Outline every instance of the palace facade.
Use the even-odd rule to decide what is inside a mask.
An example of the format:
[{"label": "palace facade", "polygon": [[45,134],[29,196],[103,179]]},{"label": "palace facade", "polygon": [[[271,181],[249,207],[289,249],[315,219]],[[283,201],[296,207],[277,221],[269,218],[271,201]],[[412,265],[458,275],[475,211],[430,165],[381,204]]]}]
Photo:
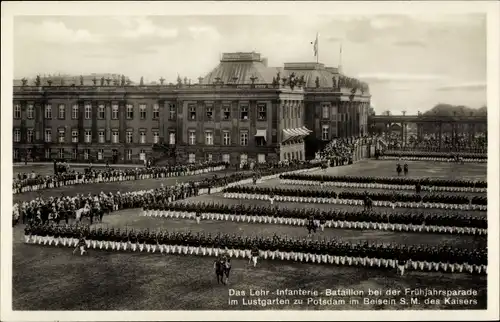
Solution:
[{"label": "palace facade", "polygon": [[122,76],[96,78],[82,77],[71,82],[58,80],[40,79],[14,86],[14,123],[13,127],[14,159],[18,161],[55,159],[122,162],[138,162],[146,158],[170,155],[175,162],[223,161],[234,163],[260,162],[312,158],[317,149],[334,138],[361,136],[367,133],[367,120],[370,97],[367,85],[343,75],[335,68],[329,68],[319,63],[286,63],[283,68],[269,67],[259,53],[224,53],[218,66],[195,84],[178,79],[177,84],[163,84],[163,78],[158,85],[133,85]]}]

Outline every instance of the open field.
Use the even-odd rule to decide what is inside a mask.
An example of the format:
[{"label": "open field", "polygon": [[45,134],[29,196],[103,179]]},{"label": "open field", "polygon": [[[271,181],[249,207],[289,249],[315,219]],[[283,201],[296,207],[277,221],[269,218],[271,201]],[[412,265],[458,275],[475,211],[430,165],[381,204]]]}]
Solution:
[{"label": "open field", "polygon": [[[466,164],[442,162],[407,161],[409,168],[408,178],[421,178],[425,177],[455,180],[487,180],[487,165],[476,163]],[[397,177],[396,166],[398,162],[402,165],[406,162],[402,161],[386,161],[364,160],[349,166],[334,167],[327,169],[327,171],[318,170],[315,174],[337,175],[360,176],[385,177]]]},{"label": "open field", "polygon": [[[292,261],[261,260],[255,268],[248,265],[247,260],[233,259],[229,286],[217,285],[212,266],[213,258],[206,257],[103,251],[92,250],[85,256],[71,255],[72,248],[27,245],[23,243],[23,224],[13,228],[13,310],[20,310],[224,310],[257,309],[333,310],[406,309],[457,309],[458,306],[445,303],[442,296],[435,296],[442,301],[437,305],[424,304],[422,296],[419,305],[400,304],[399,299],[405,295],[393,297],[398,303],[382,304],[363,304],[363,297],[367,297],[368,289],[403,289],[430,288],[439,290],[462,289],[478,290],[477,305],[461,305],[460,309],[486,309],[486,276],[459,274],[428,273],[411,271],[402,277],[394,270],[297,263]],[[270,235],[275,234],[302,237],[307,234],[305,228],[280,225],[203,220],[200,226],[191,220],[140,217],[140,209],[130,209],[104,217],[103,226],[198,231],[214,234],[219,232],[242,235]],[[327,228],[314,238],[337,238],[351,242],[365,241],[403,243],[407,244],[448,245],[469,249],[485,246],[486,237],[356,230]],[[307,297],[286,297],[291,303],[278,306],[244,306],[241,298],[229,297],[228,287],[244,291],[264,289],[273,292],[277,289],[312,289],[320,292],[325,299],[324,289],[348,289],[363,290],[364,296],[344,298],[345,302],[334,305],[306,305]],[[409,162],[410,176],[482,179],[486,179],[486,165],[420,162]],[[159,180],[147,180],[66,187],[42,191],[43,196],[60,195],[62,189],[67,194],[130,191],[152,188],[194,178],[182,177]],[[354,165],[328,169],[327,173],[334,175],[378,176],[395,176],[395,161],[364,161]],[[269,205],[265,201],[225,199],[220,194],[191,198],[182,202],[218,202]],[[361,207],[318,204],[274,203],[281,207],[302,207],[328,209],[359,209]],[[445,210],[416,209],[399,209],[403,211],[449,213]],[[34,195],[28,193],[14,196],[20,200],[29,200]],[[461,212],[479,216],[486,216],[486,212]],[[279,184],[279,179],[262,184],[267,186]],[[375,211],[392,211],[392,209],[375,207]],[[303,303],[294,305],[293,299],[301,298]],[[238,299],[238,304],[229,304],[230,299]],[[267,298],[275,298],[276,294],[271,293]],[[307,188],[294,184],[294,188]],[[358,299],[361,303],[354,303],[352,299]]]}]

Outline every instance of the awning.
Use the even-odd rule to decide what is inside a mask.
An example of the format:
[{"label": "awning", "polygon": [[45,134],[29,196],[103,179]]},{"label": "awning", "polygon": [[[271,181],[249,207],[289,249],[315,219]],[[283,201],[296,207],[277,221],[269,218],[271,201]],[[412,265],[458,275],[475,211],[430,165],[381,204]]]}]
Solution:
[{"label": "awning", "polygon": [[255,137],[261,137],[265,139],[263,140],[267,140],[267,130],[263,129],[257,129],[257,134],[256,132]]},{"label": "awning", "polygon": [[306,134],[309,134],[313,132],[314,131],[312,131],[308,129],[304,126],[300,128],[302,129],[306,132],[308,133]]},{"label": "awning", "polygon": [[291,138],[292,136],[293,138],[293,133],[289,131],[291,130],[289,129],[283,129],[283,138],[282,142],[284,142]]},{"label": "awning", "polygon": [[296,132],[298,132],[300,136],[305,136],[309,134],[306,130],[302,128],[298,128],[297,130],[296,128]]},{"label": "awning", "polygon": [[267,137],[267,130],[263,129],[257,129],[257,134],[256,132],[255,136],[260,137],[268,138]]},{"label": "awning", "polygon": [[282,141],[283,143],[291,139],[297,139],[302,138],[309,135],[312,131],[309,130],[304,126],[300,128],[284,129],[283,130],[283,139]]}]

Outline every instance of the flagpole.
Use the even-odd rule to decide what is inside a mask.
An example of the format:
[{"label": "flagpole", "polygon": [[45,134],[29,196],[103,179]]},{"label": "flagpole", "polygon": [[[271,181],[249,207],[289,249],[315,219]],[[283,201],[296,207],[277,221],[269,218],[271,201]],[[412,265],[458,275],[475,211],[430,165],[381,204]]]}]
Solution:
[{"label": "flagpole", "polygon": [[339,62],[339,65],[338,67],[339,73],[342,65],[342,41],[340,44]]}]

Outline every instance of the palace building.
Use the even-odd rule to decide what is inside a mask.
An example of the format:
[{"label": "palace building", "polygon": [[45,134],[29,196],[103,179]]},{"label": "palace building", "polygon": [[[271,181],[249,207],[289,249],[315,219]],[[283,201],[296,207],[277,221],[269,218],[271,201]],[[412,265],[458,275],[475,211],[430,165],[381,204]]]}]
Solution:
[{"label": "palace building", "polygon": [[332,139],[367,135],[367,119],[370,96],[367,84],[342,75],[337,68],[329,68],[320,63],[287,63],[282,67],[267,67],[267,60],[258,53],[225,53],[215,68],[195,84],[179,78],[176,84],[164,84],[163,78],[157,85],[133,84],[122,75],[72,78],[68,81],[61,77],[56,80],[38,78],[30,82],[23,80],[14,87],[14,119],[13,132],[15,161],[55,159],[122,162],[139,162],[145,158],[167,156],[176,162],[226,161],[235,164],[313,158],[315,152]]}]

